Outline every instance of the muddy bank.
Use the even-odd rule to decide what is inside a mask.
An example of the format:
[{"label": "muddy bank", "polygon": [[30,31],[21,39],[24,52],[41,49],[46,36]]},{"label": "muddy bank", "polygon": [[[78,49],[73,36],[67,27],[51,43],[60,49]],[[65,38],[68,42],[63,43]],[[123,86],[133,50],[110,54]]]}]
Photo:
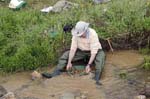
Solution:
[{"label": "muddy bank", "polygon": [[[41,99],[60,99],[61,96],[66,95],[66,93],[71,92],[71,93],[80,95],[85,94],[85,96],[89,99],[132,99],[136,96],[141,92],[142,88],[144,88],[142,84],[138,84],[137,82],[141,82],[142,83],[146,82],[150,82],[150,73],[149,71],[145,71],[141,69],[138,69],[137,66],[141,64],[144,60],[142,55],[141,55],[136,51],[131,50],[129,51],[120,51],[112,53],[107,53],[107,57],[105,66],[101,81],[103,85],[100,87],[95,86],[95,82],[91,79],[91,75],[79,76],[77,76],[71,77],[65,74],[62,75],[51,79],[41,79],[33,81],[31,79],[31,72],[27,72],[17,73],[12,75],[6,76],[1,76],[0,83],[0,85],[4,86],[7,90],[8,91],[14,92],[18,99],[22,99],[26,97],[31,97]],[[77,99],[83,99],[81,98],[77,97],[79,98]]]}]

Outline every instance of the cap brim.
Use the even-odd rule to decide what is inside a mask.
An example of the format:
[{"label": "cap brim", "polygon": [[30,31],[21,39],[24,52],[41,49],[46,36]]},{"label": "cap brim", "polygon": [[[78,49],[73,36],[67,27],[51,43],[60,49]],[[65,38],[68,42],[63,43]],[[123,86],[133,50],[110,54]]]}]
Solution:
[{"label": "cap brim", "polygon": [[77,31],[77,30],[73,28],[71,32],[73,36],[80,36],[84,34],[84,32],[79,33],[79,31]]}]

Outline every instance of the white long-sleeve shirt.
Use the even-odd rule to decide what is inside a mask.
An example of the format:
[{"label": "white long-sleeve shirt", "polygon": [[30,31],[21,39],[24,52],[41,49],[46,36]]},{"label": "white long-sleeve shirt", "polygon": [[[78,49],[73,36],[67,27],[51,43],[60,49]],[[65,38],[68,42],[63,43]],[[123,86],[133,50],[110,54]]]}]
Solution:
[{"label": "white long-sleeve shirt", "polygon": [[91,28],[90,27],[86,38],[83,38],[75,36],[72,37],[71,49],[73,49],[73,50],[78,48],[79,49],[83,51],[91,51],[91,54],[96,54],[99,49],[102,49],[102,47],[99,41],[98,36],[95,30]]}]

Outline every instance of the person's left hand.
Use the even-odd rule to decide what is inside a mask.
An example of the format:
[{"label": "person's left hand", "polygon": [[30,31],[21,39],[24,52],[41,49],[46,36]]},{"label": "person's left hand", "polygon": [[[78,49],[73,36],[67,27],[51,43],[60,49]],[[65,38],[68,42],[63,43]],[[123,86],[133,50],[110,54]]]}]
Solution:
[{"label": "person's left hand", "polygon": [[91,69],[89,65],[87,65],[85,70],[87,74],[88,73],[92,70]]}]

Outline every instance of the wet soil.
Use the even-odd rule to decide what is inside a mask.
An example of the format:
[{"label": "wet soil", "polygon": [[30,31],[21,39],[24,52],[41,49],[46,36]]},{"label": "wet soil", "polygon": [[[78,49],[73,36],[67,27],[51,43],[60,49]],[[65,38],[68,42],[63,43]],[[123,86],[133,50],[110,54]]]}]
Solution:
[{"label": "wet soil", "polygon": [[68,92],[79,93],[77,92],[86,93],[88,97],[88,99],[134,99],[135,96],[139,95],[140,92],[143,91],[144,86],[145,82],[150,82],[150,72],[142,69],[138,67],[142,64],[144,59],[142,55],[140,55],[137,51],[133,51],[131,50],[129,51],[118,51],[113,53],[107,53],[107,57],[105,67],[103,72],[102,75],[101,81],[103,85],[99,87],[95,85],[95,82],[91,79],[91,75],[78,76],[74,76],[72,77],[65,74],[56,77],[51,79],[43,79],[31,80],[31,72],[23,72],[5,76],[1,76],[0,79],[0,85],[4,86],[7,90],[15,93],[18,98],[18,99],[22,99],[26,97],[31,97],[41,99],[60,99],[60,97],[63,93]]}]

